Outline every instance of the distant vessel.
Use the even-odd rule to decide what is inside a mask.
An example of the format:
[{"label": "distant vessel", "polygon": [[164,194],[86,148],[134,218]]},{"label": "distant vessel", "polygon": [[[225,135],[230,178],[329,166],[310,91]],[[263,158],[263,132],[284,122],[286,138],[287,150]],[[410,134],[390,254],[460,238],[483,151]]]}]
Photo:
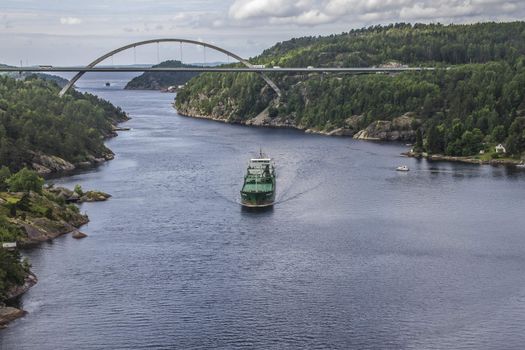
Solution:
[{"label": "distant vessel", "polygon": [[252,158],[249,163],[246,174],[244,178],[244,182],[241,192],[241,203],[244,207],[255,208],[271,207],[274,203],[275,197],[275,189],[276,183],[274,166],[271,159],[265,156],[260,152],[259,158]]},{"label": "distant vessel", "polygon": [[106,82],[105,85],[107,87],[111,86],[110,85],[110,82]]},{"label": "distant vessel", "polygon": [[515,166],[518,168],[522,168],[521,169],[525,168],[525,164],[523,161]]},{"label": "distant vessel", "polygon": [[397,171],[401,171],[406,172],[410,170],[408,167],[409,166],[403,165],[402,166],[398,166],[396,169]]}]

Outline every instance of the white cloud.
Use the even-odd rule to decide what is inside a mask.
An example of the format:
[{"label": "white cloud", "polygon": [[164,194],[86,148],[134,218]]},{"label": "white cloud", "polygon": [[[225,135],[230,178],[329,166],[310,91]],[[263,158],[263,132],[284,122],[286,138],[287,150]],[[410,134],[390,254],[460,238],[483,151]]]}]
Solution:
[{"label": "white cloud", "polygon": [[82,23],[82,19],[81,19],[77,17],[62,17],[60,18],[60,22],[61,24],[70,25],[74,25]]},{"label": "white cloud", "polygon": [[229,10],[230,17],[240,20],[255,18],[266,17],[282,18],[293,17],[309,11],[312,7],[312,1],[306,0],[236,0],[231,6]]},{"label": "white cloud", "polygon": [[475,19],[493,18],[498,15],[516,15],[517,10],[525,16],[525,7],[520,7],[524,0],[444,0],[440,1],[430,0],[284,0],[235,0],[229,9],[229,16],[231,20],[242,22],[255,21],[260,23],[275,24],[293,24],[301,26],[313,26],[337,23],[359,23],[377,21],[383,22],[440,20],[447,17],[452,21],[464,21],[470,18]]},{"label": "white cloud", "polygon": [[286,24],[309,25],[314,25],[325,24],[330,22],[334,20],[334,16],[324,13],[318,10],[312,10],[304,12],[298,14],[298,15],[286,17],[273,17],[268,20],[272,24]]}]

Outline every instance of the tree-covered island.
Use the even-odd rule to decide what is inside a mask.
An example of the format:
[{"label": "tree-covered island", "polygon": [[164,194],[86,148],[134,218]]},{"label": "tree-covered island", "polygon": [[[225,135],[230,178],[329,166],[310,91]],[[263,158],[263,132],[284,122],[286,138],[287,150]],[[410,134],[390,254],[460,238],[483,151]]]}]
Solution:
[{"label": "tree-covered island", "polygon": [[[200,73],[195,72],[146,72],[134,78],[126,84],[125,89],[132,90],[163,90],[165,91],[173,89],[178,89],[178,87],[185,84],[191,79]],[[153,66],[153,68],[190,68],[195,66],[185,64],[176,60],[169,60]]]}]

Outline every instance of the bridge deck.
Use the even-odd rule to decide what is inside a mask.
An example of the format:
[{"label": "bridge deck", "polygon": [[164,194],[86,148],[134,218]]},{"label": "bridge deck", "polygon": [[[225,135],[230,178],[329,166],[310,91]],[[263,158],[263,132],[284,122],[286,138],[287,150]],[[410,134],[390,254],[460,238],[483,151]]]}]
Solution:
[{"label": "bridge deck", "polygon": [[0,72],[247,72],[270,73],[353,73],[357,74],[382,73],[390,73],[412,71],[431,71],[437,69],[433,67],[417,67],[383,68],[357,68],[353,67],[341,68],[325,68],[321,67],[307,68],[302,67],[296,68],[288,68],[284,67],[276,68],[248,68],[236,67],[232,68],[218,67],[166,68],[156,67],[157,68],[147,67],[94,67],[90,68],[84,67],[0,67]]}]

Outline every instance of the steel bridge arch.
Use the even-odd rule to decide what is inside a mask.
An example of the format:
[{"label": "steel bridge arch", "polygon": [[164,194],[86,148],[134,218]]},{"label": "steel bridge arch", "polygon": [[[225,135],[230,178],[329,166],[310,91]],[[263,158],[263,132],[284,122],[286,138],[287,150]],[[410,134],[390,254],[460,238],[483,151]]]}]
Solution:
[{"label": "steel bridge arch", "polygon": [[[237,60],[249,68],[254,68],[254,66],[246,60],[232,52],[209,43],[194,40],[171,38],[163,38],[159,39],[154,39],[136,42],[126,45],[111,51],[101,56],[86,66],[86,68],[92,68],[106,59],[120,52],[133,48],[154,43],[169,42],[187,43],[209,48],[227,55]],[[86,72],[84,71],[80,71],[66,84],[60,92],[58,96],[62,97]],[[280,99],[281,96],[281,92],[277,85],[266,75],[261,72],[258,73],[261,77],[277,94]]]}]

